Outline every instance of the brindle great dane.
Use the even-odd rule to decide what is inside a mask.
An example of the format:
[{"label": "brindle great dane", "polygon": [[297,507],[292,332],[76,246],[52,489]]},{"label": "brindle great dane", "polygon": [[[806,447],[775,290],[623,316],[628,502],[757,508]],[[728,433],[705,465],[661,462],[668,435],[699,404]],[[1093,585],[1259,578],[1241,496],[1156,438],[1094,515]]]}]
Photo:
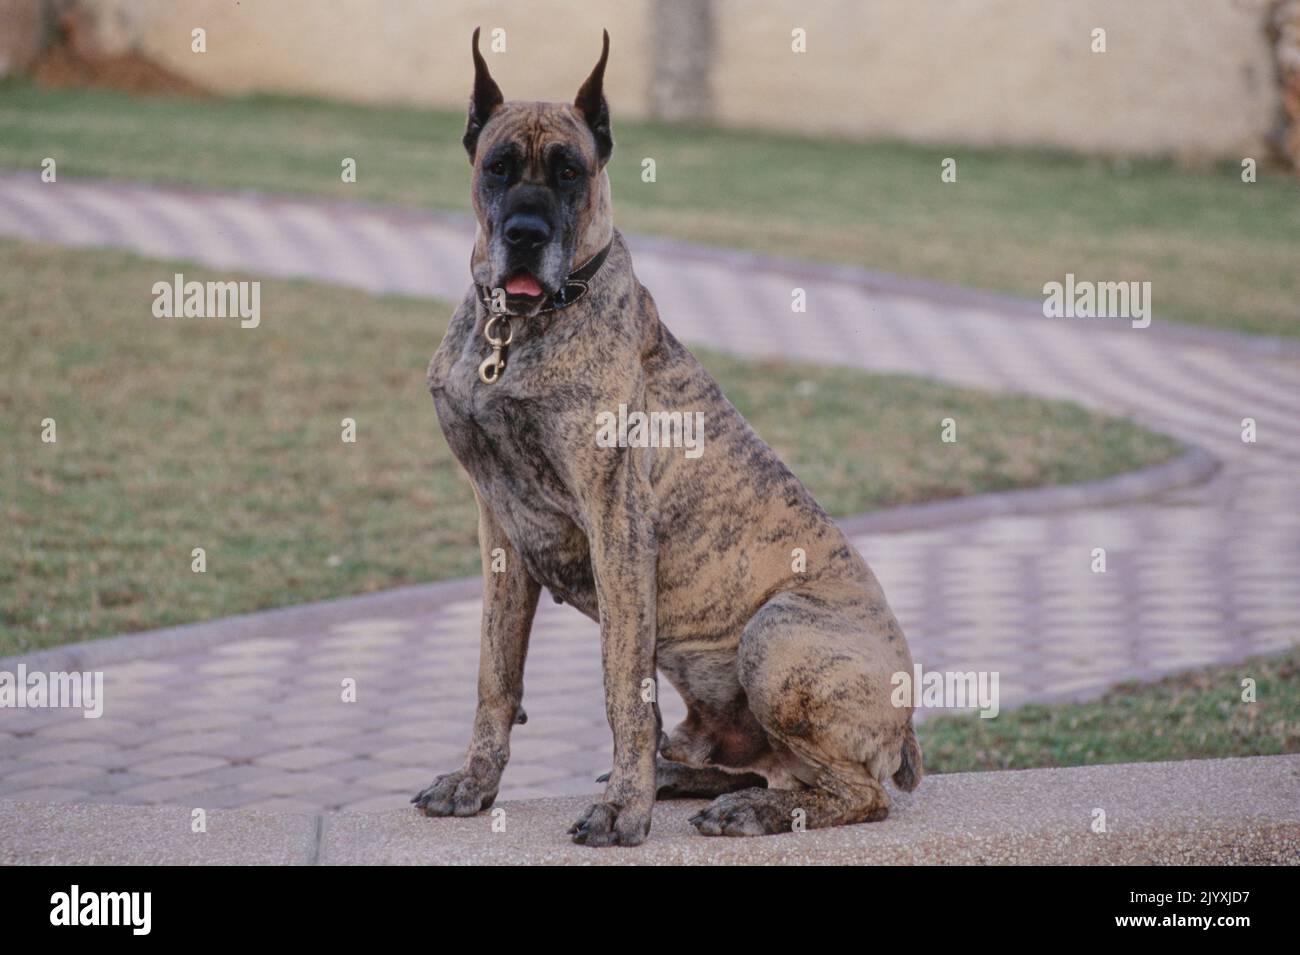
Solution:
[{"label": "brindle great dane", "polygon": [[[477,29],[472,44],[475,77],[464,141],[473,168],[472,201],[478,224],[471,262],[473,280],[428,368],[428,380],[443,434],[476,489],[484,586],[477,710],[465,763],[412,799],[426,815],[473,815],[493,804],[508,757],[511,725],[522,721],[523,672],[532,622],[542,587],[599,623],[606,709],[615,750],[605,792],[570,828],[574,841],[591,846],[638,845],[648,836],[655,797],[702,797],[714,800],[691,821],[705,835],[757,835],[883,819],[890,805],[884,780],[911,791],[923,773],[910,707],[891,703],[891,675],[913,670],[907,642],[872,571],[814,498],[725,398],[715,381],[660,321],[653,299],[634,274],[628,248],[613,224],[608,166],[613,144],[603,82],[609,43],[572,104],[505,101],[479,50]],[[601,446],[595,439],[597,417],[620,408],[705,415],[704,454],[693,459],[674,448]],[[689,714],[670,735],[664,735],[653,693],[658,670],[682,695]]]}]

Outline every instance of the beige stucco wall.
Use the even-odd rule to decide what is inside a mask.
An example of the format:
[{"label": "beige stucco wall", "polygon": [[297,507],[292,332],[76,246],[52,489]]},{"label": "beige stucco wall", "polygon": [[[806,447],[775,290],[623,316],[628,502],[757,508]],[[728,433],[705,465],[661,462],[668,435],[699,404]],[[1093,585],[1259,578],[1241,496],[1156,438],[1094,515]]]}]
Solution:
[{"label": "beige stucco wall", "polygon": [[[279,91],[367,101],[385,101],[461,107],[467,102],[472,76],[470,37],[475,25],[484,28],[482,48],[507,98],[571,99],[600,55],[602,26],[610,25],[612,53],[605,89],[626,113],[641,114],[645,98],[645,17],[642,0],[619,0],[608,5],[616,15],[592,17],[592,0],[242,0],[238,5],[231,0],[93,0],[109,48],[118,52],[133,46],[186,77],[222,92]],[[497,26],[506,30],[506,53],[488,51],[488,33]],[[191,30],[199,26],[207,31],[207,53],[191,53]]]},{"label": "beige stucco wall", "polygon": [[[1002,143],[1043,144],[1098,151],[1205,152],[1234,156],[1259,146],[1279,108],[1264,26],[1269,0],[884,0],[870,3],[719,0],[722,49],[716,92],[719,110],[728,121],[766,126],[785,123],[809,129],[981,144]],[[791,24],[808,30],[808,53],[800,55],[788,51]],[[1092,28],[1106,28],[1108,53],[1090,51]]]},{"label": "beige stucco wall", "polygon": [[[717,44],[714,89],[718,120],[734,125],[975,144],[1039,144],[1084,150],[1234,156],[1259,153],[1276,117],[1279,103],[1265,23],[1268,0],[716,0]],[[613,42],[607,88],[616,116],[643,116],[647,102],[647,0],[241,0],[95,0],[105,41],[122,48],[133,45],[186,76],[220,91],[272,90],[372,101],[395,101],[462,107],[469,87],[468,35],[474,25],[507,30],[507,52],[488,59],[507,97],[570,99],[598,54],[600,27],[609,27]],[[808,30],[808,53],[791,53],[790,32],[795,25]],[[1108,53],[1092,54],[1090,31],[1099,25],[1107,30]],[[190,53],[190,29],[207,29],[208,53]]]}]

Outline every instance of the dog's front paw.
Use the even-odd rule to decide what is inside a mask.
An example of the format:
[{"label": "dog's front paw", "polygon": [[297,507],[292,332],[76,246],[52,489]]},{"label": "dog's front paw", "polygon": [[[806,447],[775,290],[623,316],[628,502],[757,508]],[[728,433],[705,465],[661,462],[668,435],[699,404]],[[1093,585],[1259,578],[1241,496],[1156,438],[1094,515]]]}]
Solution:
[{"label": "dog's front paw", "polygon": [[569,830],[575,843],[596,847],[640,845],[648,835],[651,822],[651,806],[647,805],[644,809],[601,801],[591,806]]},{"label": "dog's front paw", "polygon": [[436,778],[432,784],[413,797],[411,801],[426,816],[471,816],[491,806],[497,794],[498,781],[489,780],[477,773],[463,769]]}]

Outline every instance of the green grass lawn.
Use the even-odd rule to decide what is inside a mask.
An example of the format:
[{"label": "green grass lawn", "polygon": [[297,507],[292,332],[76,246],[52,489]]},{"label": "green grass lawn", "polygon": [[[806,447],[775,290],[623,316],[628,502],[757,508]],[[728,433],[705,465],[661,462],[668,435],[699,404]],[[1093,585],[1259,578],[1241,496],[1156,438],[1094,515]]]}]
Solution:
[{"label": "green grass lawn", "polygon": [[[616,147],[611,167],[618,223],[623,229],[849,264],[1041,298],[1043,284],[1073,272],[1079,279],[1151,281],[1156,318],[1258,333],[1300,336],[1300,179],[1263,167],[1258,183],[1242,184],[1236,164],[1195,171],[1156,161],[1119,162],[1039,152],[869,143],[621,122],[614,107]],[[12,83],[0,85],[0,167],[36,170],[44,156],[56,157],[61,175],[118,178],[323,195],[468,211],[468,165],[460,145],[462,114],[282,98],[139,100],[107,92],[49,91]],[[359,181],[347,186],[339,180],[342,157],[357,159]],[[950,156],[958,159],[958,182],[940,183],[940,161]],[[641,161],[655,158],[657,182],[641,182]]]},{"label": "green grass lawn", "polygon": [[[1055,705],[1027,705],[986,720],[973,716],[945,716],[925,721],[918,729],[927,771],[935,773],[1280,754],[1300,751],[1300,648],[1286,654],[1183,673],[1151,684],[1131,683],[1115,687],[1101,699],[1087,704]],[[1242,679],[1256,680],[1256,703],[1242,702]]]},{"label": "green grass lawn", "polygon": [[[4,526],[0,565],[0,654],[477,572],[473,492],[441,438],[423,376],[450,314],[447,305],[297,282],[262,280],[262,326],[241,330],[236,319],[161,319],[151,316],[152,284],[170,278],[175,267],[110,251],[76,251],[0,242],[0,475]],[[1168,459],[1177,446],[1128,422],[1092,414],[1070,404],[968,391],[904,376],[878,376],[776,361],[754,362],[703,352],[702,358],[736,404],[833,513],[842,515],[894,504],[1018,487],[1090,480]],[[940,421],[950,415],[962,422],[958,444],[940,442]],[[230,280],[233,276],[184,265],[185,278]],[[191,573],[191,549],[206,548],[207,573]],[[342,443],[340,421],[357,420],[357,443]],[[56,419],[57,443],[40,442],[41,421]]]}]

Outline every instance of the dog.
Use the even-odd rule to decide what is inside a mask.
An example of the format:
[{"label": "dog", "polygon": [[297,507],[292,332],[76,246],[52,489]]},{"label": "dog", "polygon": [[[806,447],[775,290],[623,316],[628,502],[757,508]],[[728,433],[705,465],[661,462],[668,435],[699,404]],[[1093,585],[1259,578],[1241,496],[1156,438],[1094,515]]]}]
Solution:
[{"label": "dog", "polygon": [[[477,29],[471,44],[475,75],[463,142],[473,169],[472,202],[478,226],[471,259],[472,283],[428,367],[428,383],[445,439],[475,487],[484,587],[476,715],[465,762],[411,800],[427,816],[471,816],[492,806],[507,759],[512,725],[523,720],[523,674],[531,626],[542,588],[599,623],[605,703],[615,751],[603,794],[569,829],[574,841],[589,846],[635,846],[647,839],[656,798],[707,798],[713,801],[690,821],[704,835],[751,836],[880,820],[891,806],[884,782],[912,791],[924,773],[910,706],[891,702],[891,676],[913,671],[909,647],[872,571],[827,514],[724,396],[715,381],[660,321],[654,301],[634,275],[628,248],[613,224],[608,165],[614,143],[603,85],[610,39],[572,104],[506,101],[479,51]],[[596,442],[597,421],[626,410],[704,415],[703,453],[695,457],[642,441]],[[659,672],[677,689],[688,707],[686,719],[666,736],[655,696]]]}]

